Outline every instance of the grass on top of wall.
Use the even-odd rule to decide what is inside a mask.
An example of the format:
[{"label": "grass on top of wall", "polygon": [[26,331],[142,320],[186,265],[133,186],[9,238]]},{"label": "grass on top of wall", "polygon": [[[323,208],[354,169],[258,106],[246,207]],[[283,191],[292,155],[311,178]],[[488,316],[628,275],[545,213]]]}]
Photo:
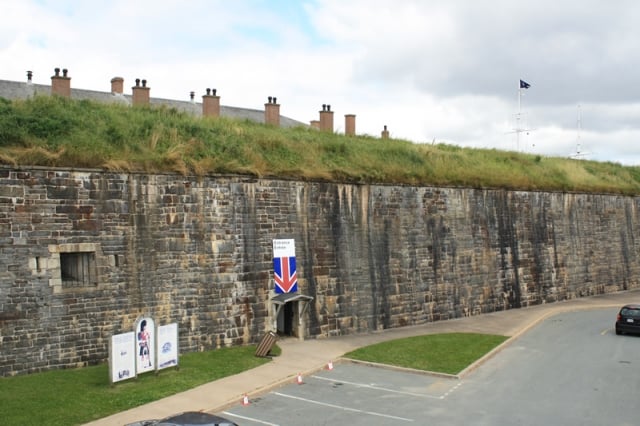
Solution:
[{"label": "grass on top of wall", "polygon": [[353,183],[376,183],[427,186],[457,186],[484,188],[636,194],[640,192],[640,168],[612,163],[543,156],[492,149],[474,149],[445,144],[426,144],[394,139],[383,139],[366,135],[352,136],[323,132],[307,127],[279,128],[245,120],[198,117],[167,107],[130,107],[119,104],[105,104],[84,100],[79,101],[53,96],[37,96],[31,99],[10,101],[0,98],[0,164],[15,166],[46,166],[102,169],[112,171],[157,173],[168,172],[189,175],[231,174]]}]

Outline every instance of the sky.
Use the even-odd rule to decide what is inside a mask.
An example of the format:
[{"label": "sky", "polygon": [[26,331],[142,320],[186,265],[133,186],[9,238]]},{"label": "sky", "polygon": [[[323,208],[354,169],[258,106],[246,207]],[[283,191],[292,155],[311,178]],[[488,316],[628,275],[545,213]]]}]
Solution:
[{"label": "sky", "polygon": [[[207,88],[216,88],[223,105],[263,110],[269,96],[277,97],[282,115],[307,123],[318,118],[323,104],[332,105],[335,132],[344,133],[344,114],[356,114],[356,133],[379,137],[386,124],[391,137],[422,143],[445,143],[468,147],[518,151],[536,154],[640,165],[640,85],[637,78],[640,62],[640,2],[628,0],[538,0],[532,3],[513,0],[205,0],[0,0],[0,80],[26,81],[26,70],[32,70],[34,83],[50,84],[54,68],[68,68],[72,88],[109,91],[111,78],[118,76],[125,78],[125,93],[130,94],[136,78],[146,79],[152,97],[188,100],[192,90],[199,100]],[[520,79],[531,86],[520,90]]]}]

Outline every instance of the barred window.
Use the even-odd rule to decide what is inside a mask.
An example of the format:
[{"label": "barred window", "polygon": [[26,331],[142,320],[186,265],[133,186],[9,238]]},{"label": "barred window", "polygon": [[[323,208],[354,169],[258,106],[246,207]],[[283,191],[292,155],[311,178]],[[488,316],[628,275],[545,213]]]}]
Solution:
[{"label": "barred window", "polygon": [[60,253],[60,262],[62,285],[63,288],[71,288],[97,286],[97,278],[95,252],[70,252],[68,253]]}]

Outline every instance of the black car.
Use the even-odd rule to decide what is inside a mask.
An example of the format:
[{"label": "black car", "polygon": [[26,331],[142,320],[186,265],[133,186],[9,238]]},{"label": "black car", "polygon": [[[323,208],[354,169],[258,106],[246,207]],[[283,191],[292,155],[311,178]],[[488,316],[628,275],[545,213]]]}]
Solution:
[{"label": "black car", "polygon": [[621,308],[617,316],[615,327],[615,331],[617,335],[624,333],[635,333],[640,334],[640,304],[627,304]]},{"label": "black car", "polygon": [[158,420],[146,420],[129,424],[125,426],[238,426],[236,423],[218,416],[202,412],[191,411],[177,414]]}]

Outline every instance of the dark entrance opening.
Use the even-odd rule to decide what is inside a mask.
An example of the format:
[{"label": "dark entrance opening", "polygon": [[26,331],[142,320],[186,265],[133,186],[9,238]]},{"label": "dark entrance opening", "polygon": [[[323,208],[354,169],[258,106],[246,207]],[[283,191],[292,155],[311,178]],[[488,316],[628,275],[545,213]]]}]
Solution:
[{"label": "dark entrance opening", "polygon": [[289,303],[285,303],[283,309],[283,332],[282,332],[284,336],[293,336],[293,326],[294,314],[293,303],[291,302]]}]

